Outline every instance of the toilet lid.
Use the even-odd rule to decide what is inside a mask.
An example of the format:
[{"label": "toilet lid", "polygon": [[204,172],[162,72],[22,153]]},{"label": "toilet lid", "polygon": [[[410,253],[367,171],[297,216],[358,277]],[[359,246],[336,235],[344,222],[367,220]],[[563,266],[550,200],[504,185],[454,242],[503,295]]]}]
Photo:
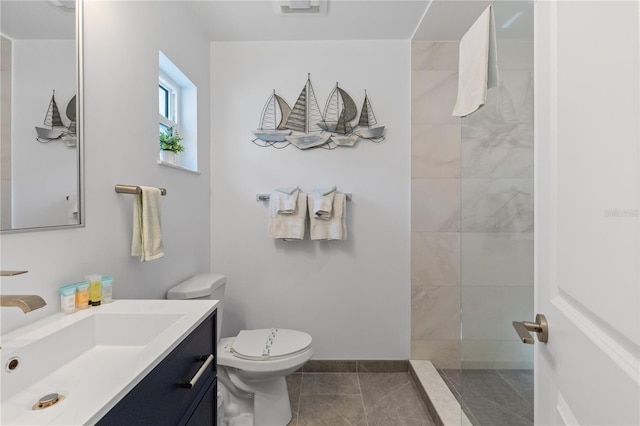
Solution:
[{"label": "toilet lid", "polygon": [[262,360],[271,360],[289,357],[305,351],[310,347],[312,339],[310,335],[306,333],[294,330],[271,328],[273,329],[241,330],[232,345],[231,352],[237,357],[244,359],[259,361]]}]

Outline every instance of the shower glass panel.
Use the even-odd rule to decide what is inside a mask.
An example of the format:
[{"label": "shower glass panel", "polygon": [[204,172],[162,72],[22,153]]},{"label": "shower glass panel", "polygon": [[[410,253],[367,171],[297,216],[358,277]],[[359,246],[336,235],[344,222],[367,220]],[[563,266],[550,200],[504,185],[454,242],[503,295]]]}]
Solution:
[{"label": "shower glass panel", "polygon": [[461,121],[461,370],[444,370],[449,380],[455,387],[466,415],[474,425],[533,425],[533,346],[521,343],[512,326],[512,321],[533,320],[534,264],[534,186],[533,81],[533,7],[531,1],[494,2],[494,9],[498,43],[499,85],[489,90],[487,104],[482,108]]}]

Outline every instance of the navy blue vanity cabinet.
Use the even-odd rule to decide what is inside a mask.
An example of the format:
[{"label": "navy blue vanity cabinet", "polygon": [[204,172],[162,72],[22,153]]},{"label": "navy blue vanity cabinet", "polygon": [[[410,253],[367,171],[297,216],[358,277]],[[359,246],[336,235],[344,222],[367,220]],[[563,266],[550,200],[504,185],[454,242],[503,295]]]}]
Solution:
[{"label": "navy blue vanity cabinet", "polygon": [[216,341],[216,317],[214,312],[190,334],[134,388],[126,395],[96,424],[100,425],[172,425],[215,425],[216,421]]}]

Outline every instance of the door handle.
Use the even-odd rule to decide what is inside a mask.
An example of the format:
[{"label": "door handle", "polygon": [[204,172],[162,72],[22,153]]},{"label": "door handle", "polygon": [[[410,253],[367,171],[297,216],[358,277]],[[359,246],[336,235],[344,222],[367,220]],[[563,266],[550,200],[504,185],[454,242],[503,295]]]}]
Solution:
[{"label": "door handle", "polygon": [[538,340],[543,343],[548,343],[548,323],[545,316],[541,314],[536,314],[535,322],[523,321],[513,321],[512,324],[523,343],[528,344],[534,344],[534,339],[530,332],[531,331],[536,332]]}]

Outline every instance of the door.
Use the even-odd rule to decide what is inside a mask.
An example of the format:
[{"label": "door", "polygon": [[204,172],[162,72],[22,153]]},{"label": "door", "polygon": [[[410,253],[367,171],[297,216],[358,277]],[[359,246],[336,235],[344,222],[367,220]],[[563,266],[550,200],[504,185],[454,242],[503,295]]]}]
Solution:
[{"label": "door", "polygon": [[548,344],[535,342],[535,412],[536,424],[640,425],[639,359],[640,307],[639,197],[640,123],[639,92],[639,1],[545,1],[535,3],[536,107],[536,311],[545,315],[549,325]]}]

